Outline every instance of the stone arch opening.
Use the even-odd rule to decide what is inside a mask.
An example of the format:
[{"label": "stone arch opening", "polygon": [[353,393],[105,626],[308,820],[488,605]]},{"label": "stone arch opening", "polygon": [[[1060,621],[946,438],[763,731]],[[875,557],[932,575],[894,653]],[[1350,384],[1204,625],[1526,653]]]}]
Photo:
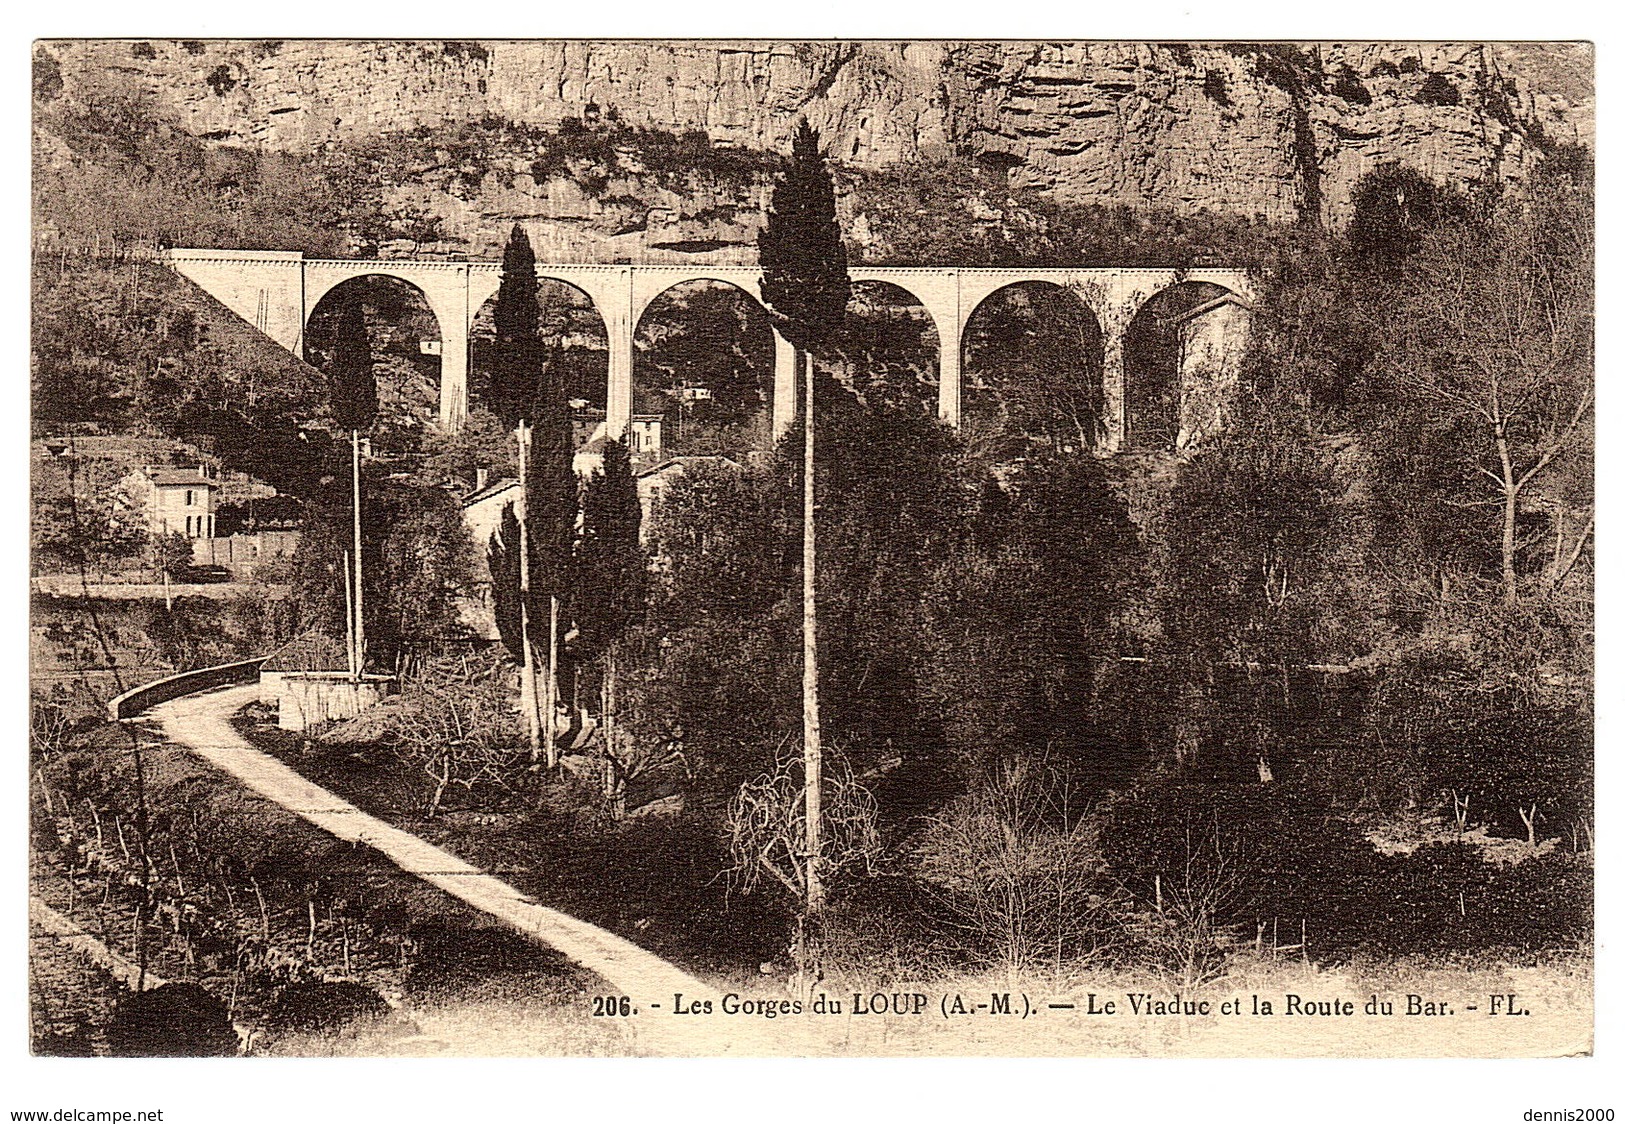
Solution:
[{"label": "stone arch opening", "polygon": [[653,298],[641,313],[633,334],[633,415],[626,434],[635,462],[653,463],[663,457],[679,455],[723,455],[737,460],[772,447],[771,417],[775,344],[768,313],[750,293],[735,283],[696,277],[672,285]]},{"label": "stone arch opening", "polygon": [[1124,434],[1122,446],[1125,450],[1153,451],[1174,449],[1180,440],[1188,379],[1192,362],[1193,316],[1220,298],[1233,295],[1230,290],[1213,282],[1177,282],[1152,296],[1137,311],[1124,335]]},{"label": "stone arch opening", "polygon": [[1093,450],[1104,437],[1104,338],[1097,316],[1077,295],[1055,283],[1035,280],[1012,283],[988,295],[971,314],[964,329],[961,401],[961,424],[968,441],[997,459],[1009,458],[1039,447],[1072,454]]},{"label": "stone arch opening", "polygon": [[[608,336],[605,321],[591,297],[577,286],[554,278],[539,277],[537,290],[538,326],[548,367],[562,376],[567,397],[572,402],[578,428],[593,421],[602,422],[606,405],[609,364]],[[491,423],[488,406],[494,357],[496,295],[483,302],[472,319],[469,334],[468,404],[471,424]]]},{"label": "stone arch opening", "polygon": [[942,344],[937,323],[923,302],[902,286],[886,281],[870,279],[853,282],[841,340],[828,362],[836,378],[869,410],[898,411],[934,418],[938,412],[941,351]]},{"label": "stone arch opening", "polygon": [[359,301],[367,333],[378,398],[378,415],[371,434],[374,446],[386,451],[409,452],[418,450],[424,433],[438,418],[444,337],[440,323],[424,290],[406,280],[383,273],[370,273],[344,279],[324,292],[309,315],[305,328],[305,355],[310,364],[325,372],[331,369],[340,324],[347,305]]}]

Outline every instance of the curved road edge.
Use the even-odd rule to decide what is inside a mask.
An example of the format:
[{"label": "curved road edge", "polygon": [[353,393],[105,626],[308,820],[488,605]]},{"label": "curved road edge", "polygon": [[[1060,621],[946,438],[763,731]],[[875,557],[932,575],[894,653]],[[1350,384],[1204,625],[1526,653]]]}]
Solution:
[{"label": "curved road edge", "polygon": [[[336,837],[375,848],[404,871],[490,915],[524,935],[554,949],[640,1003],[674,995],[716,1002],[721,993],[674,965],[608,931],[542,905],[506,883],[442,849],[358,809],[247,742],[230,724],[231,715],[258,697],[258,686],[248,684],[177,698],[152,707],[141,716],[157,721],[165,736],[253,790]],[[625,1021],[638,1024],[633,1037],[650,1036],[648,1045],[662,1052],[706,1054],[784,1052],[787,1042],[754,1042],[755,1035],[705,1033],[701,1027],[688,1028],[664,1013]]]}]

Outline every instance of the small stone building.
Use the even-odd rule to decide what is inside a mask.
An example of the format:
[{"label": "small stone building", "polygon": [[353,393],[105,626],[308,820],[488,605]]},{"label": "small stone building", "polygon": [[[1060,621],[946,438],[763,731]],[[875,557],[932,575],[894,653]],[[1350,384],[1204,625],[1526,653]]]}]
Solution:
[{"label": "small stone building", "polygon": [[183,467],[151,466],[131,474],[122,482],[129,497],[144,503],[151,532],[155,535],[178,533],[190,539],[214,537],[217,498],[220,488],[217,471],[206,464]]},{"label": "small stone building", "polygon": [[[572,422],[575,452],[574,467],[578,475],[586,476],[602,466],[603,447],[607,439],[605,411],[584,408],[572,411]],[[631,416],[623,436],[634,468],[655,464],[662,459],[664,415],[639,413]]]}]

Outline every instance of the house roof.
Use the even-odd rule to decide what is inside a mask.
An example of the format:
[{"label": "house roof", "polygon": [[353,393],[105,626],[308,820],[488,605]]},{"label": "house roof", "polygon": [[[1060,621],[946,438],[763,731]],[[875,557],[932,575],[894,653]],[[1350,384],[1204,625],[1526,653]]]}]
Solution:
[{"label": "house roof", "polygon": [[161,487],[174,486],[220,488],[219,482],[204,475],[194,468],[192,469],[159,469],[149,474],[154,485]]},{"label": "house roof", "polygon": [[719,464],[734,468],[741,467],[738,463],[727,457],[719,455],[680,455],[667,458],[653,465],[637,470],[634,475],[639,478],[661,474],[675,467],[686,467],[693,464]]},{"label": "house roof", "polygon": [[[605,409],[594,407],[574,410],[572,414],[573,420],[599,422],[604,421],[607,417]],[[665,415],[661,413],[634,413],[630,415],[629,420],[647,422],[662,421]]]},{"label": "house roof", "polygon": [[469,494],[462,499],[462,506],[466,508],[476,505],[502,493],[511,488],[517,487],[518,483],[517,478],[503,477],[490,483],[486,487]]}]

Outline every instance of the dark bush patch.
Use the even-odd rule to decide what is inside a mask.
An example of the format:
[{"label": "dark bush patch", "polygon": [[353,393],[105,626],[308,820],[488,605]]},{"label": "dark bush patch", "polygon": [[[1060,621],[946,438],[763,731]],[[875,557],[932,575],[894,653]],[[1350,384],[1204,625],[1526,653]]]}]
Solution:
[{"label": "dark bush patch", "polygon": [[489,52],[484,46],[476,42],[451,40],[442,44],[441,53],[445,58],[460,62],[466,62],[470,61],[482,63],[487,62],[489,58]]},{"label": "dark bush patch", "polygon": [[1188,68],[1192,65],[1193,59],[1192,53],[1187,45],[1182,43],[1161,43],[1160,47],[1171,55],[1176,65],[1183,68]]},{"label": "dark bush patch", "polygon": [[1333,82],[1331,93],[1351,104],[1368,105],[1372,104],[1372,96],[1359,77],[1351,68],[1345,65],[1340,68]]},{"label": "dark bush patch", "polygon": [[1360,178],[1351,194],[1354,212],[1348,231],[1349,245],[1357,256],[1396,269],[1429,231],[1465,214],[1464,200],[1451,188],[1437,184],[1415,169],[1394,163],[1379,166]]},{"label": "dark bush patch", "polygon": [[1103,849],[1112,868],[1142,903],[1153,904],[1159,887],[1165,898],[1192,890],[1210,895],[1216,925],[1231,927],[1242,941],[1252,940],[1256,931],[1306,936],[1312,959],[1341,958],[1358,951],[1391,955],[1514,949],[1526,952],[1574,946],[1585,939],[1591,919],[1591,868],[1587,862],[1557,853],[1499,867],[1486,861],[1478,847],[1456,842],[1425,845],[1408,854],[1381,854],[1312,789],[1282,785],[1203,785],[1154,781],[1121,799],[1109,812],[1102,836]]},{"label": "dark bush patch", "polygon": [[337,1030],[357,1020],[384,1018],[390,1013],[390,1007],[377,992],[353,981],[290,984],[281,990],[267,1018],[268,1027],[281,1032],[320,1032]]},{"label": "dark bush patch", "polygon": [[225,1005],[201,987],[191,983],[169,983],[153,989],[132,994],[119,1002],[107,1034],[112,1055],[120,1057],[210,1057],[235,1055],[238,1051],[238,1040],[227,1016]]},{"label": "dark bush patch", "polygon": [[1321,85],[1321,74],[1316,58],[1294,44],[1271,43],[1267,44],[1226,44],[1226,51],[1237,57],[1251,59],[1255,76],[1285,92],[1296,95],[1306,88],[1318,90]]},{"label": "dark bush patch", "polygon": [[206,82],[217,97],[223,97],[238,86],[239,82],[231,67],[225,64],[220,64],[206,77]]},{"label": "dark bush patch", "polygon": [[1415,96],[1415,101],[1422,104],[1438,106],[1461,105],[1461,94],[1453,83],[1443,75],[1431,72]]},{"label": "dark bush patch", "polygon": [[32,1043],[32,1051],[37,1057],[96,1057],[94,1037],[88,1028],[76,1028],[71,1030],[48,1029]]},{"label": "dark bush patch", "polygon": [[719,873],[729,864],[717,828],[696,818],[638,821],[621,827],[580,825],[540,817],[530,829],[538,847],[546,839],[549,858],[526,880],[525,887],[576,915],[616,931],[659,953],[703,969],[753,965],[782,957],[791,919],[787,895],[773,890],[746,895],[729,893],[727,880]]},{"label": "dark bush patch", "polygon": [[32,85],[33,97],[42,102],[51,102],[62,94],[63,84],[60,65],[56,59],[44,51],[36,51],[33,56],[32,65]]},{"label": "dark bush patch", "polygon": [[1223,107],[1229,107],[1233,104],[1228,92],[1227,84],[1224,76],[1220,71],[1210,70],[1205,73],[1203,85],[1203,92],[1210,100]]},{"label": "dark bush patch", "polygon": [[406,981],[407,990],[414,993],[443,993],[471,987],[496,976],[525,973],[538,973],[558,977],[568,976],[574,969],[562,954],[528,939],[511,930],[496,926],[465,927],[433,920],[411,930],[418,951]]},{"label": "dark bush patch", "polygon": [[929,970],[946,962],[965,962],[965,938],[955,927],[955,919],[944,915],[940,891],[913,877],[889,876],[855,880],[836,895],[822,920],[826,962],[833,972],[847,971],[881,985],[887,981],[872,976],[879,965],[905,976],[912,971]]}]

